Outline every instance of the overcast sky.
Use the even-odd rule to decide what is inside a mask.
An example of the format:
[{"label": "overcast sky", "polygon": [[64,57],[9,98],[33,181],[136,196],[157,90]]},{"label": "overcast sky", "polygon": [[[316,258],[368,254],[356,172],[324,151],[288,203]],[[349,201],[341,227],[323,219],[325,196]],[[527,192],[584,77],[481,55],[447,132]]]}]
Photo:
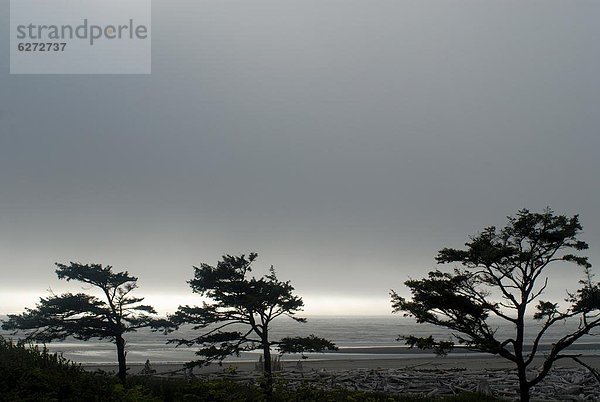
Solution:
[{"label": "overcast sky", "polygon": [[[191,278],[193,265],[216,262],[223,253],[259,252],[257,275],[273,263],[281,278],[291,280],[312,314],[389,313],[389,288],[401,291],[408,276],[420,277],[433,267],[436,251],[446,246],[459,247],[485,225],[503,226],[506,216],[523,207],[538,211],[549,205],[559,213],[580,214],[592,264],[600,266],[600,157],[600,1],[525,1],[277,0],[153,1],[151,76],[9,76],[8,44],[9,0],[0,1],[0,267],[0,312],[19,311],[47,290],[80,289],[62,285],[55,277],[53,263],[73,261],[110,264],[140,277],[140,295],[146,294],[163,312],[194,300],[185,281]],[[555,267],[550,294],[557,295],[578,278],[572,271]]]}]

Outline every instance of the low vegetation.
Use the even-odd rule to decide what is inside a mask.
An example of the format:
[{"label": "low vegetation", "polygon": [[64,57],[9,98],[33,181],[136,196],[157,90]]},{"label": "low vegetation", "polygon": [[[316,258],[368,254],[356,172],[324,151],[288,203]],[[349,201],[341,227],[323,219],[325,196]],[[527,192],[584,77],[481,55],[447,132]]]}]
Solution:
[{"label": "low vegetation", "polygon": [[[47,349],[30,344],[16,344],[0,337],[0,394],[2,401],[146,401],[262,401],[266,400],[263,388],[258,384],[242,384],[228,380],[207,381],[203,380],[166,379],[147,376],[131,376],[127,386],[123,386],[114,375],[101,372],[92,373],[86,371],[79,365],[69,361],[59,354],[49,353]],[[297,389],[291,389],[283,382],[275,384],[272,397],[274,401],[416,401],[439,401],[440,399],[419,398],[378,393],[359,392],[342,389],[323,389],[307,384]],[[477,401],[482,400],[480,395],[465,394],[442,400],[459,402]]]},{"label": "low vegetation", "polygon": [[138,400],[153,400],[149,394],[144,394],[138,386],[127,389],[120,385],[114,376],[109,376],[99,373],[86,372],[78,365],[65,359],[62,355],[49,353],[47,349],[29,344],[17,344],[0,337],[0,396],[2,401],[81,401]]}]

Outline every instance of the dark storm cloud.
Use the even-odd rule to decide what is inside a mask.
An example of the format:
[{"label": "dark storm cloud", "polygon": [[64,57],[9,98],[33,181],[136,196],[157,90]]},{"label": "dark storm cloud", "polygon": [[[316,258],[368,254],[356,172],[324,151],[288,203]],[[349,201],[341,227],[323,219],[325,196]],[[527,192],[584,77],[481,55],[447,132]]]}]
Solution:
[{"label": "dark storm cloud", "polygon": [[[593,263],[598,263],[600,233],[598,172],[600,81],[598,3],[526,2],[277,1],[154,1],[153,6],[153,67],[151,76],[9,76],[7,58],[0,58],[0,264],[5,273],[2,289],[46,289],[54,281],[51,263],[70,260],[111,263],[141,276],[141,286],[149,292],[184,293],[194,263],[215,262],[220,254],[257,250],[265,267],[272,264],[304,294],[381,298],[386,303],[388,289],[431,268],[436,250],[444,246],[458,246],[482,226],[504,224],[504,217],[523,207],[537,210],[549,205],[561,213],[581,213]],[[8,1],[2,0],[0,12],[1,53],[8,55]]]}]

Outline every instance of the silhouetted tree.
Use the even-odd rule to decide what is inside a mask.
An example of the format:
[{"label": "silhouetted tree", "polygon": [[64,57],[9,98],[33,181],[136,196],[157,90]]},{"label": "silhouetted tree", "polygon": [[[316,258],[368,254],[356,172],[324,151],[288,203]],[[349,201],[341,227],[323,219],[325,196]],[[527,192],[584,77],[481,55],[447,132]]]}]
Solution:
[{"label": "silhouetted tree", "polygon": [[26,308],[24,313],[17,315],[9,315],[7,320],[3,322],[3,329],[18,332],[25,332],[27,341],[50,342],[54,340],[63,340],[70,336],[79,340],[100,339],[108,339],[116,344],[119,369],[118,376],[124,384],[126,377],[126,356],[124,335],[137,329],[166,323],[149,316],[156,313],[152,306],[140,304],[144,299],[129,295],[137,286],[137,278],[132,276],[127,272],[113,272],[112,267],[95,264],[84,265],[72,262],[68,265],[57,264],[56,273],[59,279],[82,282],[100,290],[102,296],[100,297],[84,293],[68,293],[42,298],[34,308]]},{"label": "silhouetted tree", "polygon": [[[544,379],[555,362],[560,359],[571,358],[577,361],[578,355],[563,353],[565,349],[600,325],[600,289],[597,283],[592,283],[591,266],[586,257],[575,254],[588,248],[586,243],[577,239],[582,229],[577,215],[570,217],[555,214],[548,208],[542,213],[532,213],[527,210],[520,210],[515,217],[509,217],[508,225],[500,230],[490,226],[469,241],[464,250],[446,248],[440,251],[436,259],[438,263],[460,263],[464,268],[455,268],[452,274],[437,270],[430,272],[427,279],[405,281],[412,294],[412,300],[407,300],[392,291],[393,312],[404,312],[406,316],[415,317],[418,323],[429,323],[451,329],[457,341],[472,350],[498,355],[514,363],[518,373],[521,401],[528,401],[530,389]],[[550,265],[561,262],[574,264],[583,269],[585,276],[580,289],[568,296],[569,307],[561,309],[557,303],[539,300],[547,286],[548,278],[543,276]],[[527,368],[538,353],[539,343],[552,325],[571,318],[579,318],[579,328],[555,341],[544,358],[541,370],[528,376]],[[434,348],[438,354],[446,354],[455,342],[439,342],[432,338],[402,337],[409,345],[424,348]],[[531,345],[525,345],[525,325],[527,310],[538,299],[533,319],[542,321]],[[506,321],[514,328],[514,336],[507,339],[498,339],[496,330],[489,321],[491,315]],[[526,352],[525,346],[531,346]]]},{"label": "silhouetted tree", "polygon": [[240,355],[240,352],[259,349],[263,351],[266,388],[269,397],[272,386],[271,347],[278,347],[281,353],[292,353],[297,351],[312,352],[337,349],[334,344],[324,339],[313,336],[307,338],[297,337],[275,341],[270,338],[271,322],[279,317],[286,316],[300,323],[306,322],[305,318],[296,317],[296,313],[303,309],[303,300],[292,293],[294,289],[290,283],[278,280],[272,266],[268,274],[260,278],[250,277],[251,265],[257,257],[257,253],[251,253],[248,257],[225,255],[215,267],[205,264],[194,268],[194,278],[188,282],[194,292],[206,297],[211,301],[200,306],[180,306],[177,312],[170,318],[175,325],[192,324],[196,330],[203,329],[203,334],[193,339],[183,339],[171,340],[181,345],[200,345],[200,349],[195,353],[202,358],[188,364],[191,366],[207,364],[216,361],[221,361],[229,355]]}]

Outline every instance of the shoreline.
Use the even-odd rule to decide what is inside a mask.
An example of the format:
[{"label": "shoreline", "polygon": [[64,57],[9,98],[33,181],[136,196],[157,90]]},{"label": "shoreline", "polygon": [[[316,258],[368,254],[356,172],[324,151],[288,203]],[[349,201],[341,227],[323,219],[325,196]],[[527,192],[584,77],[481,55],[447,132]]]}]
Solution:
[{"label": "shoreline", "polygon": [[[408,369],[454,371],[477,370],[515,370],[514,363],[497,356],[471,355],[473,356],[457,356],[437,357],[425,356],[419,357],[359,359],[352,358],[329,360],[305,359],[282,361],[284,372],[297,370],[299,360],[304,371],[317,371],[321,370],[336,371],[367,369]],[[220,366],[217,362],[208,366],[194,368],[194,373],[200,375],[225,372],[229,367],[241,372],[254,372],[256,361],[225,361]],[[152,369],[156,370],[156,375],[164,375],[181,371],[183,376],[184,362],[156,363],[150,362]],[[107,364],[84,363],[80,364],[85,370],[92,371],[100,370],[107,371],[117,371],[117,364]],[[600,356],[596,355],[581,356],[582,360],[592,367],[600,370]],[[555,363],[555,367],[560,368],[582,367],[570,359],[564,359]],[[145,365],[140,363],[128,364],[129,373],[133,375],[140,374]],[[535,359],[530,367],[534,369],[540,366],[543,361],[541,357]]]}]

